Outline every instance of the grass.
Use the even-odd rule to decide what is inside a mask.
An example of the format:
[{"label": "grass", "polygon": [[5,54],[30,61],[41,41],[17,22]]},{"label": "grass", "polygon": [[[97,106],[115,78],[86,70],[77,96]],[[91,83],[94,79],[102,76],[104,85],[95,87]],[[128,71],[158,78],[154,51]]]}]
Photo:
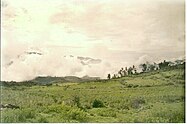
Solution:
[{"label": "grass", "polygon": [[3,105],[8,103],[20,106],[20,109],[5,109],[1,111],[2,116],[1,121],[10,123],[13,122],[172,122],[176,123],[185,121],[185,96],[184,92],[185,88],[184,68],[173,68],[175,69],[162,70],[125,77],[117,79],[113,79],[108,81],[100,81],[80,83],[56,83],[50,86],[37,86],[37,85],[29,87],[23,86],[19,86],[3,87],[1,98]]}]

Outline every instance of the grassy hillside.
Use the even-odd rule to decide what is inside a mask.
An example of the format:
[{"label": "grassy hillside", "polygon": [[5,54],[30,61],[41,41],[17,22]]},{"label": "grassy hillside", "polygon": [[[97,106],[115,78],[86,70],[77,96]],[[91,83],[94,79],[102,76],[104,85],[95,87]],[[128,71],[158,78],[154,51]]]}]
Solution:
[{"label": "grassy hillside", "polygon": [[19,82],[12,81],[6,82],[8,81],[2,81],[0,82],[0,86],[2,85],[7,87],[18,86],[29,86],[38,85],[49,86],[55,83],[69,83],[67,82],[71,83],[74,82],[78,83],[85,82],[97,81],[101,79],[98,77],[93,77],[85,76],[81,78],[74,76],[57,77],[45,76],[44,77],[40,76],[38,77],[37,77],[31,80]]},{"label": "grassy hillside", "polygon": [[1,101],[3,105],[9,103],[11,104],[18,105],[21,109],[7,109],[1,110],[2,117],[1,122],[184,122],[185,116],[184,105],[185,107],[185,76],[184,67],[176,67],[178,68],[168,69],[134,75],[117,79],[90,82],[78,83],[74,82],[70,83],[63,83],[59,82],[49,86],[20,86],[2,87]]}]

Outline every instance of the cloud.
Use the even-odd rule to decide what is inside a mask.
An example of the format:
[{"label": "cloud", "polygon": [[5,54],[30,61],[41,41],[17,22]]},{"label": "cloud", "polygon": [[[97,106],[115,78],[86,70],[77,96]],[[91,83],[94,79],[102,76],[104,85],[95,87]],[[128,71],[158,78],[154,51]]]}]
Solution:
[{"label": "cloud", "polygon": [[[131,66],[147,58],[153,61],[164,59],[176,58],[180,56],[184,56],[185,47],[184,10],[184,0],[133,0],[129,1],[125,0],[103,0],[99,1],[91,0],[72,0],[68,1],[56,0],[53,1],[49,0],[44,1],[32,0],[7,0],[3,2],[2,13],[2,48],[3,68],[4,72],[3,77],[10,80],[12,79],[18,80],[29,79],[41,74],[54,76],[58,76],[70,74],[80,75],[89,74],[103,77],[105,74],[125,66]],[[101,59],[105,62],[100,65],[96,65],[92,68],[86,67],[82,67],[79,62],[72,60],[70,61],[63,58],[62,55],[72,55],[79,56],[87,56]],[[32,47],[38,47],[47,54],[41,58],[31,58],[27,58],[27,62],[23,63],[19,61],[16,61],[17,56],[29,50]],[[14,66],[8,68],[4,68],[5,64],[15,59]],[[26,70],[29,74],[24,74]],[[100,71],[97,70],[98,67]]]},{"label": "cloud", "polygon": [[175,46],[176,49],[181,49],[182,46],[184,46],[184,4],[182,0],[178,2],[174,1],[170,2],[166,0],[164,1],[144,1],[135,3],[133,2],[129,2],[119,1],[114,3],[114,1],[106,2],[94,2],[96,3],[89,2],[85,2],[77,4],[73,4],[73,7],[66,6],[62,5],[62,9],[58,12],[51,16],[49,21],[53,24],[57,24],[58,25],[64,23],[73,28],[77,30],[80,30],[90,37],[94,37],[97,39],[106,39],[112,42],[110,47],[115,49],[122,50],[122,49],[138,51],[160,49],[167,47],[170,51]]},{"label": "cloud", "polygon": [[[31,48],[26,51],[23,51],[26,49],[22,49],[23,52],[15,57],[14,58],[10,56],[11,59],[2,58],[4,59],[2,60],[6,60],[8,61],[3,61],[4,63],[2,67],[2,80],[11,81],[19,81],[30,80],[38,76],[60,76],[58,77],[65,76],[77,76],[82,77],[86,75],[93,76],[97,76],[103,78],[107,75],[107,73],[111,71],[112,68],[109,62],[102,60],[102,62],[98,64],[93,64],[85,65],[81,64],[81,60],[77,59],[76,55],[73,57],[69,57],[63,50],[50,48],[51,49],[45,48],[47,47],[41,48],[34,47],[36,48]],[[29,52],[34,52],[32,51],[42,53],[42,55],[34,54],[26,54]],[[68,57],[63,57],[66,55]]]}]

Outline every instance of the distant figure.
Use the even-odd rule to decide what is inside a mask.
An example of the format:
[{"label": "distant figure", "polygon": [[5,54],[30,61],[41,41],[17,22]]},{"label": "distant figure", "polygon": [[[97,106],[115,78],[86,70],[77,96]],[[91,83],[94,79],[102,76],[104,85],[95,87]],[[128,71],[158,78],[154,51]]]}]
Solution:
[{"label": "distant figure", "polygon": [[109,73],[107,77],[109,79],[111,79],[111,75]]}]

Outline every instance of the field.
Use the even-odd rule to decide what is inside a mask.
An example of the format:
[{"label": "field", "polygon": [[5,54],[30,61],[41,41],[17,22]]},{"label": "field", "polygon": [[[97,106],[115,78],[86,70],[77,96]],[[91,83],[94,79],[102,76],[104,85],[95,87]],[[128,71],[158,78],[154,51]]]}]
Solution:
[{"label": "field", "polygon": [[5,109],[1,110],[1,122],[185,122],[185,73],[184,66],[171,69],[160,70],[147,73],[144,73],[116,79],[88,82],[78,83],[74,82],[70,83],[55,83],[50,86],[16,86],[2,87],[1,100],[2,104],[11,104],[18,105],[21,109]]}]

